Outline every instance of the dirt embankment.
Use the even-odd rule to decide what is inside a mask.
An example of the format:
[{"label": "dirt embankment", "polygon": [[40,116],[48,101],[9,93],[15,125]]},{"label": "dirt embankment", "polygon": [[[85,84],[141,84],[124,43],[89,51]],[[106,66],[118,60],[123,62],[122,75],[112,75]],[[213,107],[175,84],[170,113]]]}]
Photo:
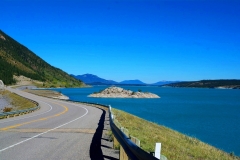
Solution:
[{"label": "dirt embankment", "polygon": [[36,80],[34,80],[29,78],[21,75],[22,76],[15,76],[14,74],[14,79],[18,82],[15,84],[20,86],[27,85],[33,85],[37,84],[42,86],[43,84],[44,83]]}]

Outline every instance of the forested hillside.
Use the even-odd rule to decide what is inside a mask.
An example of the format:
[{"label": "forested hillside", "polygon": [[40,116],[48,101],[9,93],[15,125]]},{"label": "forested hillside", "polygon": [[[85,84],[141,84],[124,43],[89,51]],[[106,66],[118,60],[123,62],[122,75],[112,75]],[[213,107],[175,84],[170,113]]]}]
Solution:
[{"label": "forested hillside", "polygon": [[16,41],[0,30],[0,78],[6,85],[13,84],[16,82],[13,78],[13,75],[22,75],[29,78],[36,80],[43,81],[44,83],[43,87],[80,87],[86,85],[81,81],[76,79],[60,69],[54,67],[47,63],[27,48]]},{"label": "forested hillside", "polygon": [[164,85],[163,86],[180,87],[188,87],[205,88],[224,88],[239,89],[240,87],[240,80],[236,80],[232,79],[234,80],[205,80],[197,81],[183,82],[175,83]]}]

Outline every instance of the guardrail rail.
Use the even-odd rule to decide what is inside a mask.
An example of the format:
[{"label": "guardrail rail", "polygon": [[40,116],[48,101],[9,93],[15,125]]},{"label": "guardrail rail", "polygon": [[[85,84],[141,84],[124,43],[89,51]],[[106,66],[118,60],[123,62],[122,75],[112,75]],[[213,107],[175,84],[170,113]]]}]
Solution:
[{"label": "guardrail rail", "polygon": [[14,111],[8,112],[0,112],[0,119],[6,118],[13,117],[25,114],[30,113],[36,110],[40,109],[40,108],[39,104],[35,101],[32,100],[25,97],[22,97],[34,103],[35,105],[36,103],[36,107],[31,108],[27,109]]},{"label": "guardrail rail", "polygon": [[[131,139],[131,138],[133,139],[136,137],[130,138],[128,134],[127,136],[124,132],[124,128],[122,127],[118,127],[114,122],[114,116],[111,110],[111,106],[106,105],[97,103],[87,102],[79,102],[82,103],[96,105],[101,105],[99,106],[107,107],[109,111],[109,116],[110,126],[113,134],[115,138],[116,138],[120,145],[121,146],[120,151],[121,152],[121,148],[123,149],[127,156],[121,156],[121,153],[120,154],[120,160],[130,159],[131,160],[159,160],[159,159],[163,160],[167,160],[166,156],[160,155],[160,149],[159,151],[155,151],[155,155],[157,153],[158,155],[153,156],[153,155],[147,152],[140,148],[139,141],[136,145]],[[159,146],[159,143],[157,143],[156,146]],[[80,101],[75,101],[78,102]]]}]

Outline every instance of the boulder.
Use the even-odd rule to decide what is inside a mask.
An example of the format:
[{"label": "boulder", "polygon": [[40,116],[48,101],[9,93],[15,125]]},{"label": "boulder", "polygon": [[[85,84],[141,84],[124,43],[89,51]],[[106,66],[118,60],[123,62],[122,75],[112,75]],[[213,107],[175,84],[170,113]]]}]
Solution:
[{"label": "boulder", "polygon": [[0,80],[0,90],[4,90],[5,88],[4,84],[2,80]]}]

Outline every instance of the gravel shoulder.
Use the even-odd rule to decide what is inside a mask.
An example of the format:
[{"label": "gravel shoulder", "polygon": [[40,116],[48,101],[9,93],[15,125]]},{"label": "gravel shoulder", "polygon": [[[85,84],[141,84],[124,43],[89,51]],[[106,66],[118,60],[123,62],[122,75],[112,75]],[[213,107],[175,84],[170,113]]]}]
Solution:
[{"label": "gravel shoulder", "polygon": [[9,107],[11,108],[14,106],[11,105],[11,101],[9,97],[4,94],[5,92],[4,91],[0,91],[0,112],[3,112],[3,110],[5,107]]},{"label": "gravel shoulder", "polygon": [[0,112],[3,112],[3,109],[8,106],[10,105],[10,103],[7,98],[6,98],[0,94]]}]

